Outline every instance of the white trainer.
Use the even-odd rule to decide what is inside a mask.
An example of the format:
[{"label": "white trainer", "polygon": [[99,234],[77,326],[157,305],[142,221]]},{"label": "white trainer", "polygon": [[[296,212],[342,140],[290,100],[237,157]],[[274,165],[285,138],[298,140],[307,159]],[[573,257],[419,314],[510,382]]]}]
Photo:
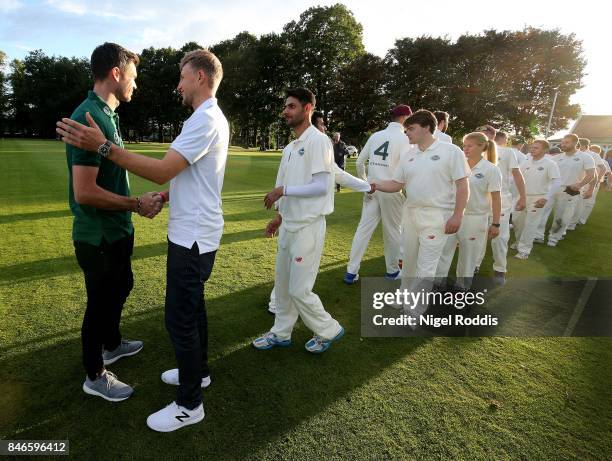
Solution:
[{"label": "white trainer", "polygon": [[[176,369],[171,369],[166,371],[161,374],[161,379],[164,383],[179,386],[179,377],[178,368],[174,368]],[[207,388],[211,383],[211,379],[209,375],[208,377],[202,378],[201,388]]]},{"label": "white trainer", "polygon": [[205,415],[202,403],[192,411],[175,403],[177,402],[173,402],[157,412],[150,415],[147,419],[147,426],[153,430],[160,432],[170,432],[189,425],[195,424],[203,420]]}]

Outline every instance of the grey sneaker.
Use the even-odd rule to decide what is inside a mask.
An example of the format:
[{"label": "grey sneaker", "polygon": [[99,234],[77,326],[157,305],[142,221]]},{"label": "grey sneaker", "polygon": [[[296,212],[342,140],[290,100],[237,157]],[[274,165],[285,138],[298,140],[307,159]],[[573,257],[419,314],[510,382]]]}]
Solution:
[{"label": "grey sneaker", "polygon": [[506,282],[505,273],[503,272],[494,271],[494,283],[497,285],[501,286],[505,285]]},{"label": "grey sneaker", "polygon": [[87,376],[83,386],[83,391],[88,394],[101,397],[107,401],[116,402],[125,400],[131,396],[134,391],[132,387],[118,380],[115,374],[107,370],[105,370],[101,375],[94,380],[90,380]]},{"label": "grey sneaker", "polygon": [[112,351],[103,350],[103,357],[104,365],[109,365],[115,362],[121,358],[134,355],[141,351],[143,347],[143,341],[134,341],[122,340],[120,345]]}]

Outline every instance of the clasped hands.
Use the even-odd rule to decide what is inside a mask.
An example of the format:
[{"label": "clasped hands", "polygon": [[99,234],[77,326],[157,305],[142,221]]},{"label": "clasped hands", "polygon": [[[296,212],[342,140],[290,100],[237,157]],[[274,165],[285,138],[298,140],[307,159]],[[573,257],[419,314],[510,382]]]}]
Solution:
[{"label": "clasped hands", "polygon": [[152,219],[162,210],[164,201],[162,195],[158,192],[149,192],[144,194],[139,197],[140,203],[140,207],[136,210],[140,216]]}]

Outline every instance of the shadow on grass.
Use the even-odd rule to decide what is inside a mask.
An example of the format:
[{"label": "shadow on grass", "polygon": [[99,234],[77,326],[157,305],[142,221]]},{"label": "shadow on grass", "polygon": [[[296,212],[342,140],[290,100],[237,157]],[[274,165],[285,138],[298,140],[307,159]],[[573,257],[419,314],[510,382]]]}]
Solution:
[{"label": "shadow on grass", "polygon": [[[0,286],[10,283],[21,283],[40,279],[65,275],[81,271],[73,255],[61,257],[45,259],[2,267],[0,273]],[[166,255],[167,251],[167,242],[154,243],[156,244],[140,245],[135,247],[132,261]],[[260,238],[264,238],[264,231],[262,227],[261,229],[249,230],[223,234],[222,244],[236,243],[238,242]]]},{"label": "shadow on grass", "polygon": [[[348,331],[344,339],[320,356],[308,354],[302,346],[312,335],[299,322],[293,334],[294,346],[282,350],[256,351],[250,345],[250,340],[271,327],[274,318],[264,310],[272,284],[260,285],[209,301],[210,351],[213,384],[205,393],[206,420],[202,423],[168,435],[155,433],[146,428],[147,415],[169,403],[175,396],[175,389],[162,383],[159,374],[176,363],[163,323],[163,307],[136,317],[125,313],[122,332],[126,338],[138,338],[145,341],[145,348],[137,357],[127,358],[109,368],[137,389],[134,396],[126,402],[110,403],[86,395],[80,390],[84,376],[80,362],[80,343],[78,338],[64,339],[34,350],[23,349],[0,358],[3,392],[0,397],[0,439],[69,439],[71,454],[81,459],[119,459],[152,458],[170,456],[204,459],[236,459],[252,457],[255,451],[277,440],[340,400],[350,401],[352,392],[365,384],[391,365],[411,354],[428,339],[360,339],[359,290],[354,287],[339,287],[325,282],[341,279],[343,268],[320,273],[319,277],[325,285],[316,290],[329,310]],[[366,262],[364,266],[380,266],[380,260]]]},{"label": "shadow on grass", "polygon": [[67,217],[71,216],[71,211],[67,209],[65,210],[56,210],[39,212],[29,213],[22,213],[7,215],[0,215],[0,224],[5,224],[12,223],[20,221],[25,221],[38,220],[50,218],[58,218]]}]

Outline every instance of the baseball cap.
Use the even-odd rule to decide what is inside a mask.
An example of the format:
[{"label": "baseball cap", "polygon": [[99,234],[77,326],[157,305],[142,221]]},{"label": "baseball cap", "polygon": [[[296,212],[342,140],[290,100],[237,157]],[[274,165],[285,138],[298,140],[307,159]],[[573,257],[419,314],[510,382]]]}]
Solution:
[{"label": "baseball cap", "polygon": [[404,104],[400,104],[395,107],[391,110],[391,114],[393,117],[406,116],[410,116],[412,115],[412,111],[410,107],[409,106]]}]

